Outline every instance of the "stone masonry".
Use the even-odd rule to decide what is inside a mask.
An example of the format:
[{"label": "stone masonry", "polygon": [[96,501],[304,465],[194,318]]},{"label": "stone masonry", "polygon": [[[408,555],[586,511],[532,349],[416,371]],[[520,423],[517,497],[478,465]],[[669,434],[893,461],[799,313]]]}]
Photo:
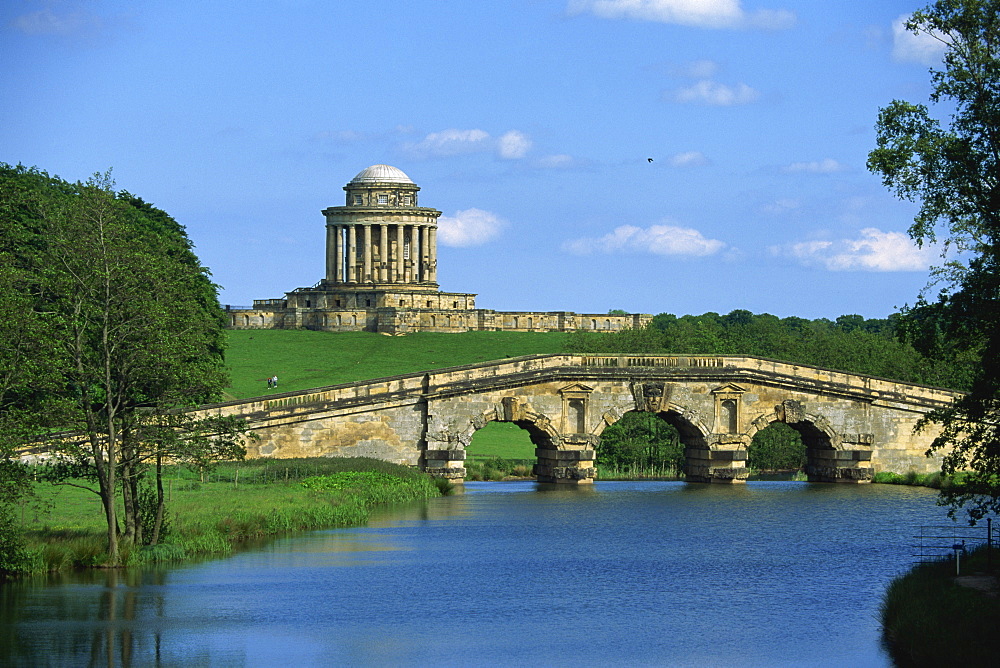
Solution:
[{"label": "stone masonry", "polygon": [[595,450],[603,430],[630,411],[651,411],[677,428],[685,448],[689,482],[738,483],[747,480],[746,453],[754,434],[777,420],[799,431],[807,448],[810,481],[863,483],[879,471],[926,473],[939,469],[940,459],[923,455],[936,434],[932,429],[914,433],[916,422],[929,411],[948,404],[960,395],[946,390],[751,357],[692,356],[688,357],[537,355],[202,407],[204,411],[245,416],[261,439],[252,446],[250,457],[367,456],[417,466],[436,476],[463,481],[465,453],[474,433],[491,421],[511,422],[526,430],[536,448],[536,473],[540,482],[586,484],[595,478]]}]

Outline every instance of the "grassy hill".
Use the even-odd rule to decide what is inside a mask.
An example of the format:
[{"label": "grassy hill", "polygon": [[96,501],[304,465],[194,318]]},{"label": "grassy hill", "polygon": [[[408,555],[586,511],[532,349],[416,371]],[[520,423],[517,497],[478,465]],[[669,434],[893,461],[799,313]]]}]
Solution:
[{"label": "grassy hill", "polygon": [[[227,392],[230,398],[239,399],[383,377],[524,355],[562,352],[569,333],[469,332],[456,334],[424,332],[398,337],[362,332],[333,333],[303,330],[230,330],[227,362],[231,372],[232,386]],[[268,389],[266,379],[274,374],[280,379],[277,390]]]},{"label": "grassy hill", "polygon": [[[286,392],[524,355],[562,352],[569,333],[471,332],[457,334],[425,332],[399,337],[362,332],[333,333],[302,330],[229,330],[227,360],[233,381],[227,398],[247,398],[282,392]],[[534,458],[534,448],[525,432],[513,424],[491,423],[476,433],[469,458],[483,460],[495,457],[522,459]],[[268,389],[266,379],[274,375],[279,376],[279,388]]]}]

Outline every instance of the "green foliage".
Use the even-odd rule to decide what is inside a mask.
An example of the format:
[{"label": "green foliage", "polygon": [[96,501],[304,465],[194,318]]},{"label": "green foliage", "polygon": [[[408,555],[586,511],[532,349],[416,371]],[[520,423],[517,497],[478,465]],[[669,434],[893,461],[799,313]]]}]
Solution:
[{"label": "green foliage", "polygon": [[906,30],[935,37],[946,46],[942,69],[931,69],[931,103],[941,107],[936,117],[927,106],[896,100],[879,112],[876,148],[869,154],[868,169],[882,176],[883,183],[900,198],[919,203],[920,208],[909,231],[918,244],[938,242],[952,251],[946,263],[935,271],[936,284],[943,289],[934,297],[923,296],[905,316],[910,322],[908,335],[919,348],[972,364],[973,376],[967,394],[948,408],[931,413],[925,422],[941,424],[941,433],[929,450],[943,452],[942,471],[946,474],[971,469],[962,483],[942,491],[941,499],[950,506],[952,516],[964,508],[971,523],[1000,510],[1000,130],[1000,0],[940,0],[910,16]]},{"label": "green foliage", "polygon": [[605,429],[601,436],[596,453],[598,465],[604,469],[642,471],[647,470],[672,471],[675,476],[683,470],[684,460],[684,447],[675,428],[653,413],[631,411],[625,414],[619,421]]},{"label": "green foliage", "polygon": [[753,438],[748,450],[747,466],[755,471],[783,471],[801,469],[806,465],[807,460],[806,447],[797,431],[784,423],[776,422],[756,433]]},{"label": "green foliage", "polygon": [[[224,341],[222,313],[206,269],[201,266],[182,227],[166,214],[128,192],[114,193],[110,174],[96,175],[85,183],[71,184],[32,168],[0,166],[0,341],[0,459],[10,459],[18,446],[35,441],[57,426],[73,434],[48,441],[79,465],[88,465],[103,502],[111,563],[118,563],[118,538],[127,543],[144,541],[137,489],[149,462],[170,456],[181,461],[239,456],[246,430],[243,423],[193,420],[180,409],[220,397],[227,380],[223,357]],[[162,514],[162,495],[158,495],[158,511]],[[114,500],[121,494],[122,512]]]},{"label": "green foliage", "polygon": [[794,317],[781,319],[769,314],[754,314],[744,310],[737,310],[723,316],[715,313],[679,316],[667,313],[656,315],[648,327],[611,333],[574,332],[569,337],[566,349],[574,353],[595,354],[723,355],[743,355],[760,357],[918,383],[963,389],[968,387],[973,371],[972,359],[967,356],[953,355],[941,358],[934,349],[922,354],[906,336],[914,328],[903,330],[903,319],[898,316],[887,319],[865,319],[857,315],[840,316],[834,322],[827,319],[806,320]]}]

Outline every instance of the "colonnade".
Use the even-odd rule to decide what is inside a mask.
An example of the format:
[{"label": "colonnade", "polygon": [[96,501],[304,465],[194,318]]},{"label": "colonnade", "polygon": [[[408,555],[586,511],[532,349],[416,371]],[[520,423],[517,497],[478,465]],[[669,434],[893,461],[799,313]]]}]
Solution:
[{"label": "colonnade", "polygon": [[436,226],[430,225],[375,223],[371,224],[337,225],[327,224],[327,280],[334,284],[353,283],[389,283],[400,284],[437,283]]}]

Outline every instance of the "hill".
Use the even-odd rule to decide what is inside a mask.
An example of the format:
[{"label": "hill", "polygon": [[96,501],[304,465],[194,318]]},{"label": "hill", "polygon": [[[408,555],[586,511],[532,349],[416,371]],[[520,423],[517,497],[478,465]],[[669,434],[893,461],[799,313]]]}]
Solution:
[{"label": "hill", "polygon": [[[566,333],[488,332],[442,333],[423,332],[400,337],[392,337],[364,332],[326,332],[303,330],[229,330],[226,360],[231,373],[231,386],[227,391],[227,398],[242,399],[274,393],[293,391],[525,355],[562,352],[570,335]],[[279,388],[268,389],[267,378],[275,375],[279,377]]]}]

